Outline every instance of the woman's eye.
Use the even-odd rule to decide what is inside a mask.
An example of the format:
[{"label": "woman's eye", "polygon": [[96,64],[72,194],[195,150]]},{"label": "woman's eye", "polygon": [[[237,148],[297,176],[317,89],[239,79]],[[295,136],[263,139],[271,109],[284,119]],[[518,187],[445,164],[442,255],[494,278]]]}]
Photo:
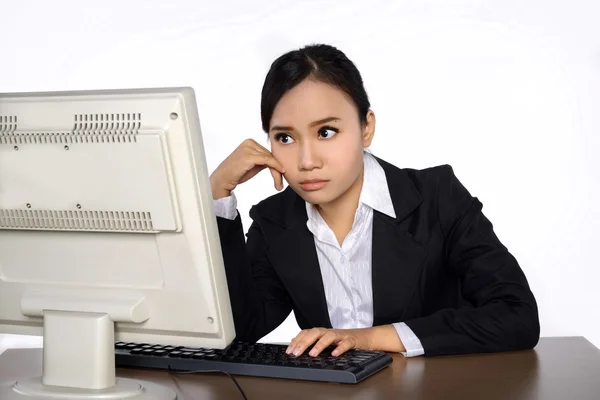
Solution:
[{"label": "woman's eye", "polygon": [[290,136],[291,135],[279,133],[281,134],[277,134],[275,137],[276,140],[283,144],[290,144],[294,142],[294,139]]},{"label": "woman's eye", "polygon": [[324,139],[329,139],[332,137],[337,133],[338,133],[338,130],[333,128],[321,128],[318,132],[320,137]]}]

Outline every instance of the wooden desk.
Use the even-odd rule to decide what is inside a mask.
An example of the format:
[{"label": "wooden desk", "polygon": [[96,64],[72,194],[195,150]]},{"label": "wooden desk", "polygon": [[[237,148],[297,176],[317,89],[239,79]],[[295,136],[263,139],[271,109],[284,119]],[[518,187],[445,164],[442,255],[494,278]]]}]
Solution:
[{"label": "wooden desk", "polygon": [[[429,358],[422,357],[407,359],[394,354],[394,362],[390,367],[357,385],[348,385],[246,377],[237,377],[249,400],[278,399],[346,399],[500,399],[504,400],[531,399],[600,399],[600,351],[585,339],[580,337],[563,338],[542,338],[535,350],[522,352]],[[217,375],[179,375],[172,377],[165,371],[130,370],[118,369],[118,376],[149,380],[170,386],[178,392],[180,400],[211,399],[242,399],[236,387],[228,377]],[[11,349],[0,356],[0,382],[13,381],[22,378],[41,374],[41,349]]]}]

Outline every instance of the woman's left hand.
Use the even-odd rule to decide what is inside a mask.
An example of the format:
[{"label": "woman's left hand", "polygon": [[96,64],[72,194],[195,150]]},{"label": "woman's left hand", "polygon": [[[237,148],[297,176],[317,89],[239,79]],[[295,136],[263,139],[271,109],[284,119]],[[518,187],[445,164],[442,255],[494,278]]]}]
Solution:
[{"label": "woman's left hand", "polygon": [[286,352],[288,354],[294,354],[296,357],[302,354],[314,343],[316,343],[309,353],[310,356],[315,357],[319,355],[323,350],[332,345],[336,346],[335,350],[332,352],[332,356],[338,356],[349,350],[354,349],[371,350],[373,339],[373,328],[355,329],[336,329],[315,328],[304,330],[292,340]]}]

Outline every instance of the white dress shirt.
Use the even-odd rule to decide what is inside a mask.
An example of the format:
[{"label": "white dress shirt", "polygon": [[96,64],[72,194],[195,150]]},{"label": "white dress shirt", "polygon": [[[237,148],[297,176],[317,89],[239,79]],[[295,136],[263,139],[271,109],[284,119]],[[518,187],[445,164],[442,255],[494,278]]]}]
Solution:
[{"label": "white dress shirt", "polygon": [[[313,235],[324,286],[329,316],[333,328],[340,329],[368,328],[373,326],[373,305],[371,268],[372,256],[372,241],[373,209],[390,216],[396,218],[384,170],[373,156],[364,151],[364,171],[363,184],[352,228],[340,246],[334,233],[313,205],[306,201],[307,219],[307,227]],[[407,357],[424,355],[424,350],[419,339],[405,323],[399,322],[393,324],[406,350],[403,354]],[[237,218],[237,202],[234,194],[214,201],[216,215],[223,218],[233,219]]]}]

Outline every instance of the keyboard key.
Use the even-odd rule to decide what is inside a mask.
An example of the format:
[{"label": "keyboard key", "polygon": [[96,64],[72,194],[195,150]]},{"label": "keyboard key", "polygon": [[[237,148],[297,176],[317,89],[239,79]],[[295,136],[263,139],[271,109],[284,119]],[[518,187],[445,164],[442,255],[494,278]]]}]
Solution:
[{"label": "keyboard key", "polygon": [[184,352],[191,352],[193,353],[198,352],[203,350],[200,348],[193,348],[187,347],[184,347],[177,349]]}]

